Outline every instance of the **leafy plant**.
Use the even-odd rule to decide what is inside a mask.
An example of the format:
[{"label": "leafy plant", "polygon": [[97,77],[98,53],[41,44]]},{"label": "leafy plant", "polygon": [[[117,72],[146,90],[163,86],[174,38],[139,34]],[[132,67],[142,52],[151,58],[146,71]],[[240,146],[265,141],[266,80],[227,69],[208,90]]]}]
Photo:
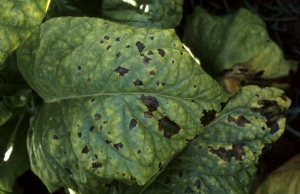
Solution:
[{"label": "leafy plant", "polygon": [[[38,12],[39,21],[29,15],[18,19],[27,24],[35,20],[25,37],[10,45],[5,45],[11,34],[0,34],[0,48],[9,54],[23,42],[18,50],[17,57],[13,55],[2,64],[1,79],[0,123],[1,157],[13,146],[12,154],[0,163],[1,174],[0,178],[0,191],[4,193],[15,192],[15,178],[29,168],[28,162],[16,163],[30,159],[30,168],[44,183],[51,193],[62,187],[83,193],[248,193],[256,170],[255,166],[264,146],[273,142],[283,133],[285,122],[284,114],[290,105],[290,101],[279,88],[247,86],[229,97],[219,84],[208,74],[202,68],[186,50],[173,29],[180,23],[183,1],[168,1],[164,4],[157,1],[103,1],[100,7],[95,7],[78,0],[72,1],[52,1],[45,22],[41,24],[41,19],[46,13],[49,1],[29,2],[25,5],[3,2],[1,9],[7,9],[8,5],[33,13]],[[89,16],[97,16],[88,13],[91,8],[99,11],[100,16],[115,22]],[[9,71],[18,77],[18,81],[8,76]],[[122,11],[117,5],[127,3]],[[28,155],[24,148],[25,140],[27,144]],[[2,14],[0,17],[3,21],[7,15]],[[166,21],[174,12],[176,16]],[[19,77],[19,70],[26,81]],[[16,29],[10,24],[7,28]],[[27,140],[23,136],[28,132]],[[42,9],[31,9],[35,6]]]}]

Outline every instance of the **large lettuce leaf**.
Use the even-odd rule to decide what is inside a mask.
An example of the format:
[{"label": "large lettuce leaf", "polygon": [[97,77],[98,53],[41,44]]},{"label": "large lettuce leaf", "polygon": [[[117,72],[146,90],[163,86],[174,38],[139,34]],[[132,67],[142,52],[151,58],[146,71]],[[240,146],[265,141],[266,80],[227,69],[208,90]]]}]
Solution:
[{"label": "large lettuce leaf", "polygon": [[3,63],[9,54],[16,50],[23,41],[29,36],[32,29],[37,26],[41,23],[47,10],[50,0],[37,0],[15,1],[1,0],[0,7],[0,69],[2,69]]},{"label": "large lettuce leaf", "polygon": [[[183,41],[196,57],[200,59],[202,67],[211,75],[219,80],[223,79],[223,84],[230,90],[236,91],[235,84],[237,89],[246,84],[259,84],[263,79],[268,80],[283,77],[288,75],[289,71],[296,68],[296,62],[285,60],[283,53],[273,40],[272,41],[268,35],[264,22],[256,15],[245,9],[241,8],[234,14],[223,16],[215,16],[208,14],[205,10],[200,7],[196,7],[193,14],[189,19],[185,31]],[[281,83],[280,87],[286,87],[286,84]],[[261,85],[272,85],[272,82]]]},{"label": "large lettuce leaf", "polygon": [[20,70],[30,85],[45,101],[30,131],[28,149],[29,149],[32,169],[44,182],[50,191],[65,186],[84,193],[96,193],[100,191],[104,193],[107,189],[107,184],[114,180],[122,181],[128,184],[135,184],[144,185],[154,176],[162,170],[165,165],[197,135],[203,132],[204,128],[214,117],[216,112],[221,110],[221,103],[227,99],[220,86],[207,74],[200,67],[188,53],[184,50],[180,41],[173,30],[165,30],[138,28],[113,23],[100,19],[67,17],[48,20],[23,44],[18,53],[18,63]]}]

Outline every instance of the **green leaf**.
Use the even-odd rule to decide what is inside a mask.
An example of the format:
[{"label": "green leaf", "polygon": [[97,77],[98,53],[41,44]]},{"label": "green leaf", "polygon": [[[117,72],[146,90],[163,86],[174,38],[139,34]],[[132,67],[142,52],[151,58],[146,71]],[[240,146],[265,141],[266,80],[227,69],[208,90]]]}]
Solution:
[{"label": "green leaf", "polygon": [[103,18],[121,23],[139,27],[154,28],[174,28],[179,25],[182,17],[182,12],[183,0],[166,0],[162,1],[152,0],[148,1],[140,0],[103,0],[102,6],[102,10]]},{"label": "green leaf", "polygon": [[264,22],[258,16],[245,9],[241,8],[234,14],[221,17],[210,15],[202,8],[196,6],[194,13],[188,21],[183,41],[196,57],[200,59],[202,67],[212,76],[220,79],[224,76],[228,78],[222,81],[225,86],[229,85],[233,79],[238,81],[237,85],[250,84],[258,85],[257,80],[278,78],[287,76],[290,70],[296,70],[296,62],[285,60],[282,52],[278,46],[269,38]]},{"label": "green leaf", "polygon": [[[15,94],[11,96],[3,96],[3,101],[0,101],[0,111],[1,115],[0,128],[0,180],[0,193],[10,193],[14,191],[13,188],[17,177],[21,175],[28,170],[30,166],[29,159],[26,147],[26,140],[27,132],[29,128],[29,113],[27,110],[27,106],[29,101],[31,97],[31,89],[22,89]],[[2,117],[4,111],[9,112],[9,117]]]},{"label": "green leaf", "polygon": [[[210,120],[204,112],[211,111],[218,112],[221,108],[220,103],[227,99],[219,85],[207,74],[200,67],[187,52],[173,30],[166,30],[139,28],[131,27],[94,18],[83,18],[68,17],[51,19],[41,25],[40,31],[36,31],[21,47],[18,54],[18,64],[21,72],[32,87],[46,102],[40,111],[32,128],[28,147],[30,154],[32,170],[44,181],[48,188],[52,192],[62,186],[84,193],[94,193],[98,190],[107,190],[104,184],[116,180],[131,184],[137,183],[142,186],[163,168],[176,153],[185,147],[189,139],[202,132]],[[28,49],[33,51],[28,54]]]},{"label": "green leaf", "polygon": [[29,36],[32,29],[37,26],[41,23],[43,19],[49,4],[50,0],[37,0],[15,1],[11,1],[3,0],[0,4],[0,69],[4,68],[3,67],[3,63],[10,53],[17,49],[22,42]]},{"label": "green leaf", "polygon": [[139,192],[135,186],[134,191],[128,187],[121,188],[128,190],[122,193],[140,193],[150,194],[158,193],[163,194],[176,193],[218,193],[235,194],[248,193],[256,172],[256,166],[259,157],[265,144],[270,144],[280,137],[284,130],[285,122],[285,118],[280,116],[276,111],[265,113],[266,108],[274,106],[281,110],[281,114],[285,112],[290,104],[290,100],[283,95],[283,91],[275,88],[267,88],[261,89],[256,86],[246,86],[235,96],[227,103],[225,107],[211,123],[178,155],[174,159],[157,178],[153,184],[148,188],[140,188]]}]

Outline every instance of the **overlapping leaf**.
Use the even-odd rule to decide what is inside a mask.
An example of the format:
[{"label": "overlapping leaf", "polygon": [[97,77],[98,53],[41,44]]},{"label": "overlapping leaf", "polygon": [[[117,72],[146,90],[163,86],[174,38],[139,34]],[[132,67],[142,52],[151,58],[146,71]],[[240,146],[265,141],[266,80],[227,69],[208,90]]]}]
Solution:
[{"label": "overlapping leaf", "polygon": [[38,0],[16,1],[12,1],[2,0],[0,4],[0,69],[2,69],[3,63],[9,54],[19,47],[20,44],[30,35],[30,31],[41,23],[48,7],[49,0]]},{"label": "overlapping leaf", "polygon": [[[295,62],[285,60],[281,50],[269,37],[263,21],[259,17],[247,10],[243,9],[238,10],[236,14],[219,17],[210,15],[202,8],[196,7],[194,12],[187,25],[183,41],[191,50],[195,56],[199,58],[204,69],[211,75],[219,79],[224,77],[223,83],[229,91],[235,91],[245,84],[260,84],[264,86],[273,84],[271,80],[266,83],[261,83],[264,79],[269,80],[275,78],[280,78],[288,75],[289,71],[296,68]],[[280,83],[279,85],[275,83],[274,86],[286,87],[286,84]]]},{"label": "overlapping leaf", "polygon": [[[203,131],[205,125],[213,118],[215,114],[207,115],[209,111],[218,112],[221,108],[220,103],[227,99],[220,87],[212,78],[208,76],[185,50],[173,30],[165,30],[138,28],[118,24],[99,19],[67,17],[52,19],[42,24],[41,29],[33,34],[21,47],[18,54],[18,64],[21,71],[27,81],[40,95],[46,103],[42,108],[38,115],[31,131],[29,147],[32,169],[44,182],[50,191],[65,186],[84,193],[93,193],[107,190],[104,183],[109,183],[113,180],[118,180],[130,184],[137,183],[143,185],[162,169],[176,153],[186,146],[187,142]],[[28,50],[34,51],[28,54]]]},{"label": "overlapping leaf", "polygon": [[246,86],[226,104],[225,108],[219,113],[215,120],[210,123],[201,134],[194,139],[163,171],[149,188],[141,188],[133,187],[134,190],[128,187],[120,188],[128,190],[124,193],[142,193],[151,194],[158,193],[163,194],[172,193],[176,194],[185,193],[218,193],[235,194],[248,193],[254,176],[256,172],[256,164],[265,144],[271,143],[280,137],[284,130],[285,118],[278,116],[282,113],[290,106],[290,100],[283,96],[283,92],[275,88],[269,88],[261,89],[256,86]]},{"label": "overlapping leaf", "polygon": [[165,28],[163,29],[171,28],[175,28],[180,22],[182,16],[182,12],[183,0],[163,0],[165,1],[157,0],[144,1],[142,0],[103,0],[102,7],[102,14],[104,18],[110,20],[134,26],[150,28]]}]

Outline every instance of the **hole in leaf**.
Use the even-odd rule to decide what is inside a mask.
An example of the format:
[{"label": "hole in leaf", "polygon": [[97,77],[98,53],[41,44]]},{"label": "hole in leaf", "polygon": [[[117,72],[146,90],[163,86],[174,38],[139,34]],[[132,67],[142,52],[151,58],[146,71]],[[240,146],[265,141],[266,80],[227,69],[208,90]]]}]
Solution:
[{"label": "hole in leaf", "polygon": [[272,134],[276,133],[279,129],[279,126],[277,122],[275,121],[271,122],[267,122],[267,127],[271,129],[270,132]]},{"label": "hole in leaf", "polygon": [[215,119],[216,113],[216,111],[214,110],[210,110],[206,111],[208,110],[203,110],[203,115],[200,119],[201,122],[203,126],[207,126],[211,121]]},{"label": "hole in leaf", "polygon": [[236,119],[230,115],[228,115],[228,122],[233,122],[237,124],[237,126],[244,127],[245,127],[245,123],[246,124],[252,123],[250,121],[245,118],[245,117],[241,115],[236,118]]}]

